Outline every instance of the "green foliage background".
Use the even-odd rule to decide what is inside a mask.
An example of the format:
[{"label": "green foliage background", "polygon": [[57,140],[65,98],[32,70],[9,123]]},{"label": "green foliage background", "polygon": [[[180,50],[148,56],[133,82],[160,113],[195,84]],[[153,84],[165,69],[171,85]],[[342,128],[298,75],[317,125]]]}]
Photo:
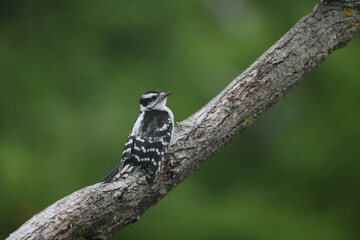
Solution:
[{"label": "green foliage background", "polygon": [[[314,7],[316,1],[256,0],[104,1],[33,1],[9,0],[0,2],[0,197],[1,204],[0,223],[0,240],[4,238],[32,216],[59,199],[81,188],[101,180],[120,160],[123,145],[139,110],[138,99],[143,92],[150,89],[159,89],[176,93],[167,100],[178,122],[185,119],[210,100]],[[317,69],[307,76],[303,82],[260,118],[255,123],[143,216],[140,221],[116,233],[112,239],[231,239],[256,240],[306,239],[347,240],[360,238],[360,142],[360,101],[360,41],[358,36],[344,48],[334,53]]]}]

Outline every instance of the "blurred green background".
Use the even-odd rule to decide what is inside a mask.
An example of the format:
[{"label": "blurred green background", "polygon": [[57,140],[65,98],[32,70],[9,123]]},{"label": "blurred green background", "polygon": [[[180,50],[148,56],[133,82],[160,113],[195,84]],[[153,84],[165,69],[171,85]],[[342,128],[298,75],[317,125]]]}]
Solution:
[{"label": "blurred green background", "polygon": [[[9,0],[0,2],[0,200],[0,240],[4,238],[32,216],[59,199],[81,188],[98,182],[119,162],[124,142],[139,111],[138,100],[143,92],[150,89],[159,89],[176,93],[167,100],[178,122],[185,119],[210,100],[272,45],[301,18],[315,6],[316,1],[308,0],[265,0],[101,1],[31,1]],[[335,52],[317,69],[307,75],[304,81],[261,117],[249,128],[145,214],[139,222],[117,232],[111,239],[211,239],[273,240],[306,239],[346,240],[360,239],[360,108],[360,41],[358,35],[344,48]]]}]

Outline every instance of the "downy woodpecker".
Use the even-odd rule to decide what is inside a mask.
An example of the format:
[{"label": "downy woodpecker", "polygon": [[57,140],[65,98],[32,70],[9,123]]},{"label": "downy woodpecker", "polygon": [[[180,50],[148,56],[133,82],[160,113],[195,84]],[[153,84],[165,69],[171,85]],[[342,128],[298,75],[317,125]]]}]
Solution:
[{"label": "downy woodpecker", "polygon": [[133,126],[129,136],[125,144],[121,162],[102,182],[109,183],[116,177],[126,177],[128,173],[132,171],[134,167],[138,166],[145,169],[147,179],[153,181],[156,177],[160,169],[163,160],[171,141],[174,124],[174,117],[172,112],[166,105],[167,97],[173,93],[169,92],[161,92],[157,90],[152,90],[144,93],[139,101],[140,105],[140,112]]}]

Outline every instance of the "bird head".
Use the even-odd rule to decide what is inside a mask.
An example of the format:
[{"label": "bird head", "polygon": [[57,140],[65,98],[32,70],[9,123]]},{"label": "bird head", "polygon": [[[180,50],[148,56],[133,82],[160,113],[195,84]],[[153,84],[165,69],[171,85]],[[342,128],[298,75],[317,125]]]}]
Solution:
[{"label": "bird head", "polygon": [[151,90],[146,92],[142,95],[142,96],[139,102],[140,104],[140,109],[141,111],[158,110],[164,110],[166,103],[167,97],[173,93],[171,92],[163,92],[156,90]]}]

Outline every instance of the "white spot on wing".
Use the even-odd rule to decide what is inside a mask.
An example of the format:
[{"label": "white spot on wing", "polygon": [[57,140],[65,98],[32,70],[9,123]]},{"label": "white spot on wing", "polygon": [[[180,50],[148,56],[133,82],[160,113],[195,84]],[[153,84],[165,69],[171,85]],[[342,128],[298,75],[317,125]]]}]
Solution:
[{"label": "white spot on wing", "polygon": [[145,141],[145,140],[139,137],[136,137],[136,140],[141,142],[144,143]]},{"label": "white spot on wing", "polygon": [[154,159],[151,159],[152,164],[155,166],[157,165],[157,164]]},{"label": "white spot on wing", "polygon": [[165,124],[160,128],[155,129],[155,131],[163,131],[167,129],[168,129],[169,125],[170,124]]},{"label": "white spot on wing", "polygon": [[133,139],[131,137],[125,144],[125,146],[129,145],[133,143]]},{"label": "white spot on wing", "polygon": [[123,154],[131,151],[131,148],[128,148],[124,150],[123,153]]}]

